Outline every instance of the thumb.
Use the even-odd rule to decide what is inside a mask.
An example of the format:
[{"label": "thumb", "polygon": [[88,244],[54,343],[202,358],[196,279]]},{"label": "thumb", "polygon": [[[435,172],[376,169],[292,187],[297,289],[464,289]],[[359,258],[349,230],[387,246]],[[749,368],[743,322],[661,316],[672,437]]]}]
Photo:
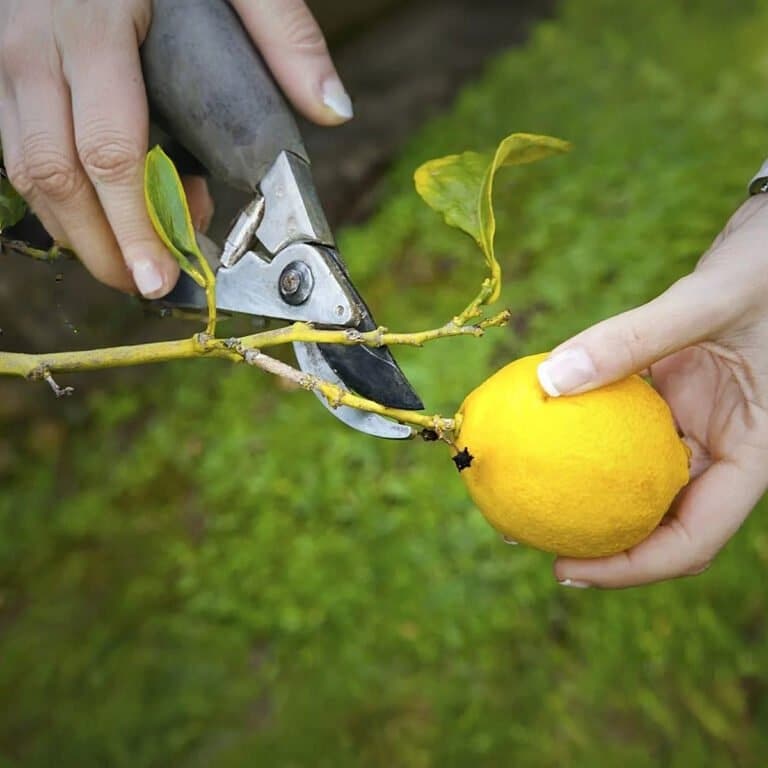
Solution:
[{"label": "thumb", "polygon": [[616,381],[643,370],[670,354],[709,338],[728,324],[738,308],[733,301],[727,301],[727,293],[698,271],[678,281],[659,297],[644,305],[598,323],[557,347],[539,367],[538,376],[542,388],[550,397],[584,392]]}]

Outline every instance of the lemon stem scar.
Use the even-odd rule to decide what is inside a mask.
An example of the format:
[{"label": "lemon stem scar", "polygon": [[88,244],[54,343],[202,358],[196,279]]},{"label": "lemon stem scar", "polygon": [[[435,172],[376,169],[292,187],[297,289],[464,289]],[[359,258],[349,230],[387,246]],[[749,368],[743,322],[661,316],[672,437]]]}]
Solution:
[{"label": "lemon stem scar", "polygon": [[474,457],[466,447],[455,454],[452,459],[458,470],[460,472],[471,467]]}]

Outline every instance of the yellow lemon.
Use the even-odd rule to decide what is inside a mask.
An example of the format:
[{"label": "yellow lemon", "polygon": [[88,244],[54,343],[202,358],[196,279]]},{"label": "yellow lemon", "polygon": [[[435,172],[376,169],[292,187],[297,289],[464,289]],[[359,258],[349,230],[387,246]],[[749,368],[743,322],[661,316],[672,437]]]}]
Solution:
[{"label": "yellow lemon", "polygon": [[689,477],[689,451],[678,435],[667,403],[638,375],[585,394],[552,399],[539,387],[536,370],[547,355],[535,355],[515,361],[496,373],[467,396],[457,415],[457,430],[454,459],[472,498],[490,524],[507,538],[550,552],[575,557],[596,557],[618,553],[640,542],[654,530]]}]

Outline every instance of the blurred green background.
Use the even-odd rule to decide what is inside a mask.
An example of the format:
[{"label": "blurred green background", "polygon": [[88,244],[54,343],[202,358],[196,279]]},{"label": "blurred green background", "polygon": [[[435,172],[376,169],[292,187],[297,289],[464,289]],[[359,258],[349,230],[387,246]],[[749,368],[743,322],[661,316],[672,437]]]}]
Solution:
[{"label": "blurred green background", "polygon": [[[0,766],[521,766],[763,766],[768,758],[768,620],[761,584],[768,554],[764,509],[756,512],[706,575],[625,592],[569,591],[554,583],[549,555],[504,545],[473,509],[445,450],[437,444],[376,442],[343,429],[307,393],[290,391],[255,371],[202,361],[168,366],[144,376],[94,385],[56,422],[21,423],[10,407],[0,409],[4,432],[0,520]],[[419,131],[393,164],[378,211],[368,222],[342,233],[341,243],[358,284],[384,324],[402,331],[439,325],[461,307],[483,274],[478,250],[418,202],[410,174],[422,160],[469,148],[486,149],[512,130],[548,133],[573,141],[573,154],[500,175],[498,254],[507,274],[502,302],[515,313],[510,329],[491,332],[482,340],[445,340],[398,356],[432,411],[452,413],[465,393],[501,364],[524,353],[545,350],[586,325],[651,297],[689,269],[745,195],[745,184],[768,150],[768,2],[712,0],[563,0],[554,18],[538,24],[526,45],[498,56],[446,114]]]}]

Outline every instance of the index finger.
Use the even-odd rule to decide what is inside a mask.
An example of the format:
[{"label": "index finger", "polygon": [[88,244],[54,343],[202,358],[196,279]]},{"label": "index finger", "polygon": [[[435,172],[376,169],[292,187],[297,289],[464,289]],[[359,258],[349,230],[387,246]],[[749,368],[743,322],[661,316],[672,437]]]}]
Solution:
[{"label": "index finger", "polygon": [[[144,161],[147,149],[149,125],[147,101],[139,58],[137,31],[132,20],[120,13],[106,14],[102,19],[91,20],[90,36],[82,21],[76,35],[65,33],[62,48],[62,64],[71,89],[76,147],[82,166],[93,185],[126,263],[140,292],[145,296],[155,298],[166,294],[174,286],[178,276],[178,266],[159,240],[150,222],[144,199]],[[94,34],[97,20],[100,34]]]}]

